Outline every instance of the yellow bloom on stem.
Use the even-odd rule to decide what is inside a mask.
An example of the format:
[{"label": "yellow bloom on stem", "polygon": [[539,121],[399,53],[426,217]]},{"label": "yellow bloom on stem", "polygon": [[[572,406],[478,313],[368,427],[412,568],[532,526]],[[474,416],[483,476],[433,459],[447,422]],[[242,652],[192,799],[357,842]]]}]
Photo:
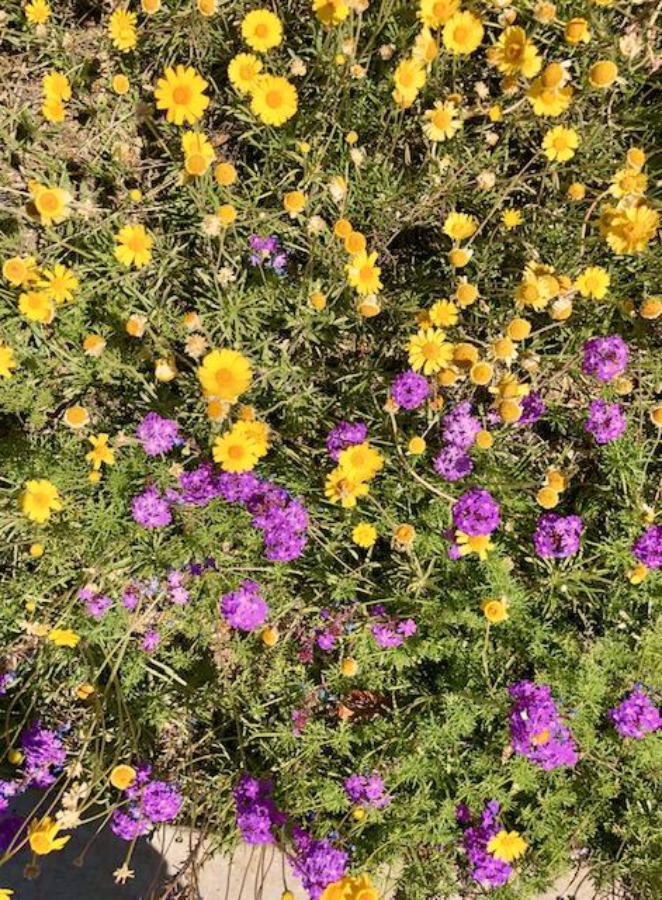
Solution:
[{"label": "yellow bloom on stem", "polygon": [[48,324],[53,320],[55,313],[54,305],[45,292],[31,290],[20,294],[18,306],[19,312],[29,321],[39,322],[43,324]]},{"label": "yellow bloom on stem", "polygon": [[57,262],[52,269],[46,269],[42,270],[41,277],[36,286],[42,289],[43,294],[49,299],[58,304],[62,304],[68,302],[72,302],[74,298],[74,292],[79,288],[79,280],[73,272],[69,268]]},{"label": "yellow bloom on stem", "polygon": [[400,105],[407,107],[411,105],[419,92],[426,82],[426,76],[425,69],[417,59],[410,58],[401,61],[395,70],[393,78],[395,86],[394,97],[395,101]]},{"label": "yellow bloom on stem", "polygon": [[572,46],[582,43],[589,43],[591,39],[591,33],[589,24],[587,20],[581,17],[576,17],[569,20],[565,25],[564,35],[566,42]]},{"label": "yellow bloom on stem", "polygon": [[197,371],[198,378],[206,396],[233,403],[245,392],[250,388],[252,381],[252,369],[249,360],[237,351],[226,349],[212,351],[203,358],[201,367]]},{"label": "yellow bloom on stem", "polygon": [[48,640],[56,646],[61,647],[75,648],[82,638],[74,631],[70,629],[53,629],[48,634]]},{"label": "yellow bloom on stem", "polygon": [[[380,893],[373,885],[368,875],[362,875],[357,877],[347,876],[327,886],[321,896],[321,900],[379,900]],[[359,820],[365,816],[357,815],[359,811],[365,813],[360,807],[353,817]]]},{"label": "yellow bloom on stem", "polygon": [[567,84],[568,76],[566,69],[559,63],[553,62],[548,65],[539,76],[531,84],[526,96],[532,107],[535,115],[540,116],[555,117],[565,112],[570,105],[573,94],[572,86]]},{"label": "yellow bloom on stem", "polygon": [[448,300],[443,299],[436,302],[429,310],[429,318],[431,323],[436,326],[443,328],[451,327],[456,324],[459,319],[459,313],[456,304]]},{"label": "yellow bloom on stem", "polygon": [[355,288],[358,294],[363,296],[377,293],[384,287],[379,277],[381,272],[380,267],[376,265],[377,257],[377,252],[369,253],[362,251],[354,256],[347,265],[348,281],[351,287]]},{"label": "yellow bloom on stem", "polygon": [[438,28],[445,24],[458,10],[460,6],[460,0],[420,0],[418,16],[422,20],[423,24],[431,28]]},{"label": "yellow bloom on stem", "polygon": [[486,600],[481,604],[481,608],[487,621],[491,624],[497,624],[508,619],[507,604],[506,598],[491,598]]},{"label": "yellow bloom on stem", "polygon": [[77,430],[86,426],[89,422],[89,414],[83,406],[79,405],[73,405],[65,410],[63,417],[65,424],[73,430]]},{"label": "yellow bloom on stem", "polygon": [[209,85],[197,72],[193,67],[178,64],[175,68],[166,66],[163,77],[159,78],[154,93],[157,109],[166,111],[166,121],[181,127],[184,123],[193,124],[203,115],[210,102],[204,91]]},{"label": "yellow bloom on stem", "polygon": [[475,553],[482,562],[487,558],[488,554],[494,547],[489,535],[475,536],[468,535],[458,529],[455,533],[455,541],[458,547],[459,555],[463,557]]},{"label": "yellow bloom on stem", "polygon": [[86,461],[91,462],[94,470],[97,471],[101,469],[102,464],[113,466],[115,462],[114,450],[108,446],[109,434],[101,433],[97,435],[91,435],[88,439],[92,447],[85,457]]},{"label": "yellow bloom on stem", "polygon": [[524,29],[518,26],[510,26],[503,31],[496,44],[489,48],[487,52],[488,61],[497,67],[498,71],[506,75],[516,75],[520,73],[527,78],[533,78],[540,70],[542,66],[542,61],[535,46],[528,38]]},{"label": "yellow bloom on stem", "polygon": [[298,107],[298,97],[296,87],[285,78],[271,75],[259,75],[254,88],[251,103],[251,110],[264,124],[279,127],[289,120],[296,114]]},{"label": "yellow bloom on stem", "polygon": [[14,891],[10,889],[6,888],[0,888],[0,900],[10,900],[14,895]]},{"label": "yellow bloom on stem", "polygon": [[27,21],[31,24],[38,25],[43,25],[51,17],[51,8],[46,0],[32,0],[26,4],[24,10]]},{"label": "yellow bloom on stem", "polygon": [[130,82],[126,75],[122,73],[118,73],[113,76],[111,83],[112,88],[115,93],[121,96],[126,95],[130,89]]},{"label": "yellow bloom on stem", "polygon": [[430,66],[438,56],[439,50],[436,40],[429,28],[425,27],[419,33],[416,38],[412,50],[412,56],[422,64],[426,66]]},{"label": "yellow bloom on stem", "polygon": [[600,300],[604,298],[608,291],[610,283],[610,276],[604,268],[599,266],[594,266],[585,268],[576,279],[574,283],[574,288],[579,291],[582,297]]},{"label": "yellow bloom on stem", "polygon": [[197,9],[199,13],[205,17],[210,17],[216,14],[218,8],[218,4],[217,0],[197,0]]},{"label": "yellow bloom on stem", "polygon": [[518,227],[523,222],[523,216],[520,210],[514,209],[507,209],[502,212],[501,219],[502,223],[507,230],[512,230]]},{"label": "yellow bloom on stem", "polygon": [[7,379],[11,378],[13,374],[12,370],[17,368],[18,364],[15,359],[14,352],[12,348],[0,342],[0,377]]},{"label": "yellow bloom on stem", "polygon": [[646,174],[635,168],[628,167],[617,171],[613,177],[610,191],[611,195],[619,199],[626,197],[640,197],[644,195],[647,188],[648,180]]},{"label": "yellow bloom on stem", "polygon": [[228,76],[231,83],[235,89],[241,93],[246,94],[252,93],[256,86],[258,77],[262,71],[263,67],[263,62],[259,58],[252,54],[246,53],[241,53],[234,56],[231,60],[228,66]]},{"label": "yellow bloom on stem", "polygon": [[384,462],[381,454],[366,441],[361,443],[349,446],[340,453],[338,460],[338,465],[352,482],[371,481],[383,467]]},{"label": "yellow bloom on stem", "polygon": [[618,76],[618,69],[615,63],[610,60],[602,60],[595,63],[589,71],[589,81],[592,87],[601,89],[605,89],[611,86]]},{"label": "yellow bloom on stem", "polygon": [[355,507],[358,499],[369,494],[369,486],[364,482],[354,481],[349,478],[346,472],[340,467],[336,467],[327,477],[325,484],[325,495],[330,502],[335,503],[340,503],[342,507],[347,509]]},{"label": "yellow bloom on stem", "polygon": [[368,549],[374,545],[377,539],[377,530],[374,525],[366,522],[361,522],[355,526],[352,532],[352,541],[358,546],[364,549]]},{"label": "yellow bloom on stem", "polygon": [[443,35],[443,43],[447,50],[457,55],[468,55],[475,51],[483,40],[484,30],[481,19],[470,12],[464,11],[458,11],[444,24]]},{"label": "yellow bloom on stem", "polygon": [[423,132],[428,139],[434,142],[441,142],[452,138],[462,127],[462,122],[459,116],[459,111],[455,104],[449,101],[435,101],[433,108],[425,111],[423,117]]},{"label": "yellow bloom on stem", "polygon": [[421,371],[426,375],[434,374],[444,368],[448,367],[453,357],[453,345],[445,341],[445,331],[434,328],[425,328],[419,330],[417,334],[411,337],[408,345],[409,363],[415,371]]},{"label": "yellow bloom on stem", "polygon": [[496,859],[507,862],[511,862],[523,855],[527,848],[528,844],[517,831],[508,832],[503,828],[491,839],[487,846],[488,852],[493,854]]},{"label": "yellow bloom on stem", "polygon": [[474,217],[463,213],[451,212],[446,218],[443,227],[443,232],[454,241],[461,241],[470,238],[476,231],[478,227],[478,223]]},{"label": "yellow bloom on stem", "polygon": [[31,850],[37,855],[46,855],[52,852],[61,850],[71,838],[69,836],[63,837],[58,837],[60,827],[58,823],[49,816],[45,816],[38,820],[34,819],[30,822],[28,830],[28,839]]},{"label": "yellow bloom on stem", "polygon": [[638,205],[610,211],[607,218],[606,233],[607,243],[616,254],[636,254],[644,252],[659,227],[659,214],[647,204],[643,203]]},{"label": "yellow bloom on stem", "polygon": [[185,168],[187,173],[192,176],[198,176],[203,174],[208,170],[215,158],[215,151],[211,143],[205,134],[191,131],[188,131],[182,137],[181,145],[185,158]]},{"label": "yellow bloom on stem", "polygon": [[110,15],[108,26],[108,33],[114,47],[122,52],[128,52],[136,46],[137,40],[137,32],[136,28],[137,20],[137,15],[129,10],[118,8]]},{"label": "yellow bloom on stem", "polygon": [[542,146],[544,154],[550,161],[565,162],[572,158],[575,154],[575,150],[579,147],[580,141],[579,135],[574,129],[561,126],[556,126],[548,131],[543,138]]},{"label": "yellow bloom on stem", "polygon": [[60,123],[64,121],[66,117],[66,110],[63,101],[56,97],[46,97],[41,109],[42,114],[47,121],[53,123]]},{"label": "yellow bloom on stem", "polygon": [[136,770],[132,766],[125,764],[119,764],[113,768],[110,774],[109,780],[112,786],[119,790],[124,790],[129,787],[134,783],[137,776]]},{"label": "yellow bloom on stem", "polygon": [[35,282],[38,277],[38,273],[36,261],[33,256],[27,256],[25,257],[13,257],[5,261],[2,268],[2,275],[11,284],[16,287],[23,287]]},{"label": "yellow bloom on stem", "polygon": [[304,210],[306,202],[306,196],[302,190],[296,190],[285,193],[283,200],[283,205],[288,214],[293,217],[298,215]]},{"label": "yellow bloom on stem", "polygon": [[51,188],[32,180],[28,185],[34,206],[40,217],[41,223],[47,226],[58,223],[64,219],[68,213],[68,205],[71,200],[71,195],[66,191],[60,188]]},{"label": "yellow bloom on stem", "polygon": [[241,30],[243,39],[253,50],[263,53],[277,46],[282,42],[283,28],[281,20],[272,11],[265,9],[257,9],[248,13],[241,22]]},{"label": "yellow bloom on stem", "polygon": [[52,71],[44,76],[42,80],[42,89],[45,97],[52,97],[65,102],[71,99],[72,94],[70,82],[67,76],[63,73]]},{"label": "yellow bloom on stem", "polygon": [[325,26],[331,26],[339,24],[348,17],[350,10],[349,6],[342,0],[313,0],[312,8],[318,20]]},{"label": "yellow bloom on stem", "polygon": [[141,268],[150,262],[152,258],[151,249],[153,245],[153,239],[142,224],[123,226],[115,236],[115,240],[118,244],[114,252],[115,258],[126,267]]}]

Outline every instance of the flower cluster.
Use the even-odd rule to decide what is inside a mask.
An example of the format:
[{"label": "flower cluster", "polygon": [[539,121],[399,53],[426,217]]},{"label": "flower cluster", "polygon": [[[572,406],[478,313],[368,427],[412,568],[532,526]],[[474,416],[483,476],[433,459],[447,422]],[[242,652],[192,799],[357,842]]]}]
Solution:
[{"label": "flower cluster", "polygon": [[579,758],[573,736],[567,725],[562,721],[548,685],[523,681],[509,687],[509,692],[514,701],[509,713],[510,733],[511,746],[515,752],[522,755],[546,771],[562,766],[574,766]]}]

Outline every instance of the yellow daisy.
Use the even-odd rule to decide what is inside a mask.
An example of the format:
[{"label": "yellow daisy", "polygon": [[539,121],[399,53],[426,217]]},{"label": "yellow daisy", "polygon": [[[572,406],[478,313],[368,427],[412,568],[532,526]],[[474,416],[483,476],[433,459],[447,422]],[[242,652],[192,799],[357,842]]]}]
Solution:
[{"label": "yellow daisy", "polygon": [[42,224],[46,226],[59,223],[67,216],[69,211],[68,206],[71,200],[71,195],[63,189],[46,186],[32,180],[28,185],[34,207],[39,215]]},{"label": "yellow daisy", "polygon": [[42,289],[42,291],[47,298],[58,304],[72,302],[74,298],[74,292],[79,288],[79,280],[72,270],[57,262],[52,269],[46,269],[42,270],[41,278],[37,283],[37,287]]},{"label": "yellow daisy", "polygon": [[435,101],[433,108],[425,111],[424,116],[423,132],[428,139],[434,142],[440,142],[452,138],[462,127],[462,122],[459,116],[459,111],[455,104],[449,101]]},{"label": "yellow daisy", "polygon": [[228,66],[228,76],[231,83],[236,90],[244,94],[250,94],[255,88],[258,77],[262,71],[263,67],[263,63],[259,58],[252,54],[246,53],[240,53],[233,57]]},{"label": "yellow daisy", "polygon": [[542,61],[535,46],[528,38],[524,29],[518,26],[511,26],[506,28],[499,38],[496,44],[489,48],[487,52],[488,61],[495,66],[501,73],[511,76],[521,73],[525,78],[531,78],[538,74],[542,66]]},{"label": "yellow daisy", "polygon": [[209,98],[203,93],[209,84],[192,67],[179,64],[175,68],[166,67],[163,78],[158,79],[154,95],[156,99],[157,109],[166,111],[166,118],[168,122],[180,126],[185,123],[194,124],[203,114],[209,104]]},{"label": "yellow daisy", "polygon": [[13,377],[13,369],[17,368],[18,364],[15,359],[14,352],[12,348],[0,342],[0,377],[7,379]]},{"label": "yellow daisy", "polygon": [[346,266],[349,284],[362,296],[378,293],[384,287],[379,277],[381,272],[380,267],[376,265],[377,257],[377,252],[369,253],[362,251],[354,256]]},{"label": "yellow daisy", "polygon": [[251,102],[251,110],[264,124],[279,127],[289,120],[296,114],[298,106],[298,97],[296,87],[285,78],[271,75],[259,75],[253,90],[253,94]]},{"label": "yellow daisy", "polygon": [[46,522],[53,511],[58,511],[62,509],[62,503],[56,486],[47,479],[34,479],[26,482],[24,491],[20,499],[21,511],[27,518],[39,524]]},{"label": "yellow daisy", "polygon": [[421,371],[426,375],[433,374],[448,366],[451,362],[453,357],[453,345],[445,341],[445,331],[433,328],[424,328],[411,338],[408,345],[409,363],[415,371]]},{"label": "yellow daisy", "polygon": [[127,268],[133,266],[139,269],[150,262],[152,258],[151,249],[153,245],[153,239],[142,224],[123,226],[115,236],[115,240],[118,244],[114,252],[116,259]]},{"label": "yellow daisy", "polygon": [[202,133],[190,131],[185,133],[182,137],[181,145],[185,158],[185,168],[187,173],[192,176],[199,176],[205,173],[210,167],[216,156],[214,148],[208,138]]},{"label": "yellow daisy", "polygon": [[109,19],[108,32],[114,47],[122,52],[128,52],[136,46],[137,40],[137,32],[136,28],[137,20],[137,15],[129,10],[118,8],[111,15]]},{"label": "yellow daisy", "polygon": [[258,9],[250,12],[243,18],[241,25],[242,37],[249,47],[257,52],[264,53],[271,49],[280,45],[283,35],[283,27],[280,19],[272,11],[265,9]]},{"label": "yellow daisy", "polygon": [[464,11],[458,11],[444,24],[443,35],[443,43],[447,50],[457,55],[468,55],[475,51],[483,40],[484,30],[481,19],[470,12]]},{"label": "yellow daisy", "polygon": [[201,367],[197,371],[198,378],[206,396],[233,403],[237,401],[238,397],[250,388],[252,381],[252,368],[249,360],[239,352],[228,349],[210,351],[203,359]]},{"label": "yellow daisy", "polygon": [[543,138],[542,147],[544,154],[550,161],[565,162],[572,158],[575,154],[575,150],[579,147],[580,141],[579,135],[574,129],[561,126],[556,126],[548,131]]}]

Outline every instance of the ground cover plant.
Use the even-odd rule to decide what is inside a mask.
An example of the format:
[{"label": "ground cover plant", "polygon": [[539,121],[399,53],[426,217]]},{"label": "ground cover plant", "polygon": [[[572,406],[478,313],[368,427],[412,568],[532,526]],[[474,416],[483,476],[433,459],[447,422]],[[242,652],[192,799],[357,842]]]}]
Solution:
[{"label": "ground cover plant", "polygon": [[[290,862],[287,877],[316,900],[377,900],[379,871],[392,864],[397,898],[532,896],[581,860],[600,887],[640,900],[662,897],[661,737],[662,391],[656,153],[656,7],[650,3],[421,0],[282,0],[278,2],[6,0],[0,13],[1,66],[0,501],[2,572],[0,687],[3,718],[0,839],[4,861],[19,854],[29,878],[39,877],[81,824],[112,831],[128,850],[116,883],[131,882],[134,844],[164,821],[196,826],[223,849],[244,842],[281,846]],[[37,803],[30,816],[17,816],[12,804],[27,792]]]}]

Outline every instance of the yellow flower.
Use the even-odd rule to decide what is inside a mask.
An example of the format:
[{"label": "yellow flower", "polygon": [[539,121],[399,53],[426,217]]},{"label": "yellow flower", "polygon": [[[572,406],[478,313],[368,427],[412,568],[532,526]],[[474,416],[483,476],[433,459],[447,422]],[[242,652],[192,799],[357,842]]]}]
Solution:
[{"label": "yellow flower", "polygon": [[369,486],[364,482],[352,481],[341,467],[337,467],[328,475],[325,485],[325,495],[330,502],[335,503],[340,503],[343,508],[355,508],[358,498],[365,496],[369,493]]},{"label": "yellow flower", "polygon": [[190,131],[182,136],[181,146],[185,157],[185,168],[187,173],[192,176],[198,176],[203,174],[208,170],[215,158],[215,151],[209,139],[202,133]]},{"label": "yellow flower", "polygon": [[456,242],[470,238],[477,230],[478,224],[474,217],[463,213],[453,212],[447,216],[443,226],[443,232]]},{"label": "yellow flower", "polygon": [[409,441],[407,447],[407,453],[411,455],[420,455],[425,452],[427,444],[424,438],[419,436],[414,436]]},{"label": "yellow flower", "polygon": [[48,122],[56,123],[60,123],[64,121],[66,117],[66,111],[63,101],[56,97],[46,97],[41,109],[42,114]]},{"label": "yellow flower", "polygon": [[237,218],[237,209],[231,204],[222,204],[217,211],[217,216],[222,226],[227,227],[235,222]]},{"label": "yellow flower", "polygon": [[588,21],[580,17],[576,17],[569,20],[566,24],[564,34],[566,42],[572,46],[582,43],[589,43],[591,39],[591,33]]},{"label": "yellow flower", "polygon": [[259,75],[254,88],[251,103],[251,111],[265,124],[277,127],[281,126],[296,114],[298,106],[298,96],[295,86],[283,77],[268,75]]},{"label": "yellow flower", "polygon": [[14,895],[14,891],[10,889],[6,888],[0,888],[0,900],[10,900]]},{"label": "yellow flower", "polygon": [[537,311],[545,309],[553,295],[549,283],[544,277],[540,277],[530,273],[525,273],[521,281],[515,291],[515,300],[518,305],[526,307],[530,307]]},{"label": "yellow flower", "polygon": [[54,71],[45,75],[42,80],[42,87],[45,98],[51,97],[65,102],[71,99],[72,94],[71,87],[68,77],[64,74],[56,71]]},{"label": "yellow flower", "polygon": [[586,188],[582,183],[578,182],[574,182],[569,185],[567,192],[567,196],[572,200],[576,201],[580,201],[584,199],[586,192]]},{"label": "yellow flower", "polygon": [[377,253],[368,254],[363,251],[354,256],[346,266],[349,284],[362,296],[378,293],[382,289],[383,285],[379,278],[381,271],[380,267],[376,265]]},{"label": "yellow flower", "polygon": [[25,490],[21,497],[21,509],[24,515],[31,520],[40,524],[46,521],[50,516],[52,511],[58,511],[62,509],[62,505],[57,488],[48,479],[27,480]]},{"label": "yellow flower", "polygon": [[99,357],[103,352],[106,346],[106,341],[101,335],[95,334],[89,334],[85,336],[82,344],[84,352],[88,355],[94,357]]},{"label": "yellow flower", "polygon": [[323,25],[330,26],[339,24],[346,19],[349,14],[350,8],[343,0],[313,0],[312,8],[317,18]]},{"label": "yellow flower", "polygon": [[528,844],[520,835],[517,831],[508,832],[502,829],[491,839],[487,846],[488,852],[493,854],[496,859],[507,862],[511,862],[523,855],[527,848]]},{"label": "yellow flower", "polygon": [[423,24],[431,28],[439,28],[447,22],[459,8],[460,4],[460,0],[420,0],[420,5],[418,15]]},{"label": "yellow flower", "polygon": [[111,85],[114,92],[120,96],[125,95],[130,91],[130,82],[126,75],[122,73],[117,73],[112,77]]},{"label": "yellow flower", "polygon": [[452,138],[462,127],[462,122],[459,118],[459,111],[453,102],[435,101],[433,108],[425,111],[424,116],[423,132],[428,139],[434,142],[440,142]]},{"label": "yellow flower", "polygon": [[24,10],[27,21],[31,24],[42,25],[51,17],[51,6],[44,0],[32,0],[26,4]]},{"label": "yellow flower", "polygon": [[55,309],[53,303],[44,292],[31,290],[20,294],[18,307],[19,311],[27,320],[47,324],[53,320],[55,313]]},{"label": "yellow flower", "polygon": [[198,377],[203,389],[205,396],[233,403],[237,401],[238,397],[250,388],[252,381],[252,369],[249,360],[240,353],[229,349],[211,351],[203,358],[201,367],[197,371]]},{"label": "yellow flower", "polygon": [[74,631],[70,629],[53,629],[48,634],[48,640],[56,646],[61,647],[75,648],[82,638]]},{"label": "yellow flower", "polygon": [[137,40],[137,33],[136,28],[137,18],[136,14],[125,9],[118,8],[111,15],[109,19],[108,32],[114,47],[122,52],[128,52],[136,46]]},{"label": "yellow flower", "polygon": [[641,584],[646,579],[649,569],[642,563],[637,563],[628,574],[628,579],[634,586]]},{"label": "yellow flower", "polygon": [[436,39],[432,34],[429,28],[424,27],[416,37],[412,51],[412,56],[423,65],[430,66],[438,56],[439,50]]},{"label": "yellow flower", "polygon": [[86,409],[80,405],[74,405],[67,408],[63,415],[63,420],[67,426],[75,430],[85,427],[89,422],[89,415]]},{"label": "yellow flower", "polygon": [[235,89],[241,93],[246,94],[252,93],[256,86],[258,77],[263,69],[263,64],[261,60],[253,54],[245,53],[240,53],[233,57],[228,66],[228,76],[231,83]]},{"label": "yellow flower", "polygon": [[79,286],[79,281],[75,274],[64,265],[56,263],[51,270],[47,269],[42,270],[42,275],[37,285],[48,299],[60,304],[73,301],[74,297],[74,292]]},{"label": "yellow flower", "polygon": [[42,224],[47,226],[62,221],[68,213],[68,205],[72,196],[65,190],[58,188],[52,188],[33,181],[28,184],[34,206],[40,217]]},{"label": "yellow flower", "polygon": [[23,287],[35,282],[38,276],[37,264],[35,258],[31,256],[24,257],[13,257],[5,261],[2,268],[3,277],[15,287]]},{"label": "yellow flower", "polygon": [[0,377],[7,379],[11,378],[13,374],[12,370],[17,368],[18,364],[15,359],[14,352],[12,348],[0,342]]},{"label": "yellow flower", "polygon": [[141,0],[141,8],[145,13],[149,15],[157,13],[161,7],[161,0]]},{"label": "yellow flower", "polygon": [[565,162],[572,158],[580,143],[580,139],[578,134],[574,129],[561,126],[556,126],[548,131],[543,138],[542,147],[545,155],[550,161]]},{"label": "yellow flower", "polygon": [[597,266],[593,266],[583,270],[574,282],[574,288],[579,291],[582,297],[600,300],[606,296],[610,283],[610,277],[608,273],[604,268]]},{"label": "yellow flower", "polygon": [[306,199],[306,195],[300,190],[296,190],[287,193],[284,195],[283,202],[284,209],[288,212],[290,216],[295,216],[302,212],[305,207]]},{"label": "yellow flower", "polygon": [[491,598],[486,600],[481,604],[481,608],[487,621],[494,625],[508,619],[507,604],[506,598]]},{"label": "yellow flower", "polygon": [[200,14],[206,17],[210,17],[217,13],[218,5],[217,0],[197,0],[197,9]]},{"label": "yellow flower", "polygon": [[421,64],[417,59],[404,59],[397,67],[394,73],[394,81],[395,85],[394,96],[395,101],[400,105],[406,107],[411,105],[426,81],[426,75],[425,70]]},{"label": "yellow flower", "polygon": [[458,304],[462,308],[467,307],[474,303],[479,296],[479,292],[477,287],[465,279],[463,279],[458,282],[455,293],[455,298]]},{"label": "yellow flower", "polygon": [[595,63],[589,71],[589,81],[592,87],[603,89],[610,87],[614,82],[618,75],[618,69],[615,63],[610,60],[602,60]]},{"label": "yellow flower", "polygon": [[497,43],[488,49],[487,53],[488,61],[497,67],[498,71],[507,75],[514,75],[521,73],[527,78],[533,78],[540,70],[542,66],[542,61],[535,46],[528,38],[524,29],[518,26],[509,26],[501,34]]},{"label": "yellow flower", "polygon": [[253,50],[263,53],[281,44],[283,35],[283,27],[279,18],[272,11],[265,9],[257,9],[248,13],[242,21],[241,26],[242,37]]},{"label": "yellow flower", "polygon": [[[327,886],[321,897],[321,900],[379,900],[380,893],[373,885],[368,875],[362,875],[357,877],[347,876]],[[354,818],[361,820],[365,816],[358,813],[366,812],[359,807],[355,812]],[[352,660],[346,660],[343,662],[355,662]],[[356,670],[350,674],[356,674],[358,665]]]},{"label": "yellow flower", "polygon": [[419,330],[417,334],[411,337],[408,345],[409,363],[415,371],[421,371],[426,375],[433,374],[448,366],[453,357],[453,345],[445,341],[445,331],[432,328],[424,328]]},{"label": "yellow flower", "polygon": [[611,195],[619,199],[632,196],[639,197],[643,196],[647,188],[647,184],[648,180],[646,174],[635,168],[625,168],[616,172],[612,179],[612,184],[610,188]]},{"label": "yellow flower", "polygon": [[108,446],[109,434],[101,433],[97,435],[91,435],[88,439],[92,447],[85,457],[86,461],[91,462],[95,471],[101,470],[102,463],[111,466],[115,464],[114,450]]},{"label": "yellow flower", "polygon": [[124,225],[115,236],[115,240],[118,244],[114,252],[115,258],[126,267],[141,268],[150,262],[152,258],[151,249],[153,245],[153,239],[142,224]]},{"label": "yellow flower", "polygon": [[502,223],[507,230],[512,230],[518,227],[522,223],[523,219],[521,211],[516,209],[507,209],[502,212],[501,219]]},{"label": "yellow flower", "polygon": [[125,764],[119,764],[113,768],[110,774],[109,780],[112,786],[119,790],[124,790],[133,784],[137,775],[136,771],[132,766]]},{"label": "yellow flower", "polygon": [[214,174],[214,178],[219,185],[223,187],[228,187],[235,183],[237,179],[237,171],[234,165],[228,162],[222,162],[215,167]]},{"label": "yellow flower", "polygon": [[642,169],[646,162],[646,154],[641,148],[633,147],[627,151],[626,157],[627,165],[632,168],[637,169]]},{"label": "yellow flower", "polygon": [[475,536],[470,536],[459,530],[455,531],[455,541],[458,546],[458,553],[463,557],[475,553],[481,561],[487,560],[488,553],[494,548],[489,535]]},{"label": "yellow flower", "polygon": [[459,318],[458,307],[451,301],[443,299],[435,303],[429,311],[429,319],[432,324],[443,328],[450,327],[456,324]]},{"label": "yellow flower", "polygon": [[476,50],[483,39],[484,31],[481,19],[467,11],[458,11],[444,24],[443,35],[443,43],[447,50],[455,54],[465,55],[470,54]]},{"label": "yellow flower", "polygon": [[546,67],[540,76],[533,81],[527,93],[527,98],[531,104],[535,115],[542,116],[555,117],[565,112],[570,105],[573,94],[573,88],[567,83],[567,71],[560,63],[553,62]]},{"label": "yellow flower", "polygon": [[370,446],[369,442],[365,441],[361,443],[349,446],[340,453],[338,460],[339,467],[352,482],[363,482],[372,480],[383,467],[383,459],[380,453]]},{"label": "yellow flower", "polygon": [[34,819],[30,822],[28,831],[30,848],[37,855],[46,855],[52,852],[61,850],[71,838],[69,836],[63,837],[57,837],[61,826],[49,816],[45,816],[39,820]]},{"label": "yellow flower", "polygon": [[368,549],[374,545],[377,539],[377,530],[372,524],[365,522],[361,522],[355,526],[352,532],[352,541],[358,546],[364,549]]},{"label": "yellow flower", "polygon": [[164,72],[164,77],[158,79],[154,93],[157,109],[166,111],[166,121],[181,127],[184,123],[193,124],[203,115],[209,104],[209,98],[203,93],[209,84],[196,71],[193,67],[186,67],[180,64],[173,68],[167,66]]},{"label": "yellow flower", "polygon": [[616,254],[637,254],[645,251],[650,241],[654,236],[659,226],[659,214],[647,204],[643,203],[639,205],[616,210],[609,213],[606,234],[607,243]]}]

